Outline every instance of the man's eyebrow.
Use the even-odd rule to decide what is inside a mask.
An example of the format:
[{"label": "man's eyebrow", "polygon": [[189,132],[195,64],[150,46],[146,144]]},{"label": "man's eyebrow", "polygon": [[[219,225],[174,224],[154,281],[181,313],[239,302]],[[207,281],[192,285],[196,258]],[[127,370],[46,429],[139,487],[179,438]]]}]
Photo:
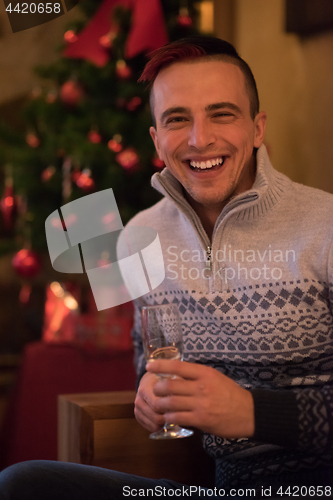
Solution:
[{"label": "man's eyebrow", "polygon": [[[235,104],[231,102],[225,101],[227,102],[222,102],[210,104],[211,105],[206,106],[205,111],[213,111],[227,108],[233,110],[238,113],[241,114],[242,112],[240,108]],[[180,113],[187,114],[185,113],[190,114],[191,112],[190,108],[179,106],[175,106],[167,109],[162,113],[161,118],[161,122],[162,122],[172,114]]]},{"label": "man's eyebrow", "polygon": [[218,103],[214,103],[209,105],[204,109],[207,111],[213,111],[226,108],[231,109],[240,114],[242,113],[241,109],[235,104],[231,102],[220,102]]},{"label": "man's eyebrow", "polygon": [[166,118],[172,114],[179,113],[190,113],[190,109],[185,107],[177,106],[175,107],[171,107],[167,109],[162,113],[161,118],[161,122],[163,122]]}]

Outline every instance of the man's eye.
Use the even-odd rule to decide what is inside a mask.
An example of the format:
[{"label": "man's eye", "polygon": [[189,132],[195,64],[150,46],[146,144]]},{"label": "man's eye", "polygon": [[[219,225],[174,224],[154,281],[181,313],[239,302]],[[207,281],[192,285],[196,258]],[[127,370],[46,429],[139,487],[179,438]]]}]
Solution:
[{"label": "man's eye", "polygon": [[185,118],[183,117],[173,117],[169,119],[168,118],[167,123],[176,123],[180,122],[185,121]]},{"label": "man's eye", "polygon": [[218,117],[216,118],[223,117],[232,117],[233,115],[232,113],[224,112],[220,112],[222,113],[217,113],[212,116],[214,117]]}]

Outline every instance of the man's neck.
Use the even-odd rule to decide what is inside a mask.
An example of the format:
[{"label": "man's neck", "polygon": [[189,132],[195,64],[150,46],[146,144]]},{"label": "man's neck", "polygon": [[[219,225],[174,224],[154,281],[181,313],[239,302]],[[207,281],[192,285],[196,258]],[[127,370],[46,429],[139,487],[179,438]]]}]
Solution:
[{"label": "man's neck", "polygon": [[255,180],[256,172],[256,158],[254,154],[251,159],[249,167],[245,170],[245,178],[242,182],[241,189],[237,188],[228,198],[213,205],[203,205],[195,200],[184,190],[184,195],[187,200],[199,217],[206,232],[211,242],[216,222],[223,209],[229,202],[232,198],[246,191],[252,187]]},{"label": "man's neck", "polygon": [[229,200],[222,204],[215,205],[207,207],[197,202],[184,190],[185,197],[198,216],[201,221],[206,232],[211,242],[215,224],[222,210]]}]

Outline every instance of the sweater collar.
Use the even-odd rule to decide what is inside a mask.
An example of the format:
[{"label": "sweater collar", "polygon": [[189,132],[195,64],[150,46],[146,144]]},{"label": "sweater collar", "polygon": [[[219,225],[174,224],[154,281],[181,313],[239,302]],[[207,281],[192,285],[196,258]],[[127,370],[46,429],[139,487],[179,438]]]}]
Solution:
[{"label": "sweater collar", "polygon": [[[266,212],[270,210],[280,201],[291,182],[286,176],[276,171],[272,166],[265,146],[261,145],[257,152],[257,164],[255,181],[251,189],[232,198],[224,208],[221,213],[221,218],[231,211],[239,211],[239,217],[245,220],[254,220],[259,216],[263,216]],[[183,189],[181,185],[166,167],[162,172],[154,174],[151,181],[153,187],[166,197],[171,199],[183,211],[187,212],[193,210],[183,195]]]}]

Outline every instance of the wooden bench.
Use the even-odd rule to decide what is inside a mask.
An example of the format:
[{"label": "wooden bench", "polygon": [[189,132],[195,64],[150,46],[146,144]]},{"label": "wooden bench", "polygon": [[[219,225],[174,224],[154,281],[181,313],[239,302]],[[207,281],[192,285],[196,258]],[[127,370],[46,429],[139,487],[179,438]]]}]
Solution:
[{"label": "wooden bench", "polygon": [[214,483],[214,462],[203,450],[199,433],[195,433],[192,437],[167,441],[157,441],[149,439],[149,433],[136,422],[134,415],[134,406],[135,392],[131,391],[115,392],[62,395],[58,397],[58,459],[64,461],[87,464],[152,478],[166,478],[190,485],[213,487]]}]

